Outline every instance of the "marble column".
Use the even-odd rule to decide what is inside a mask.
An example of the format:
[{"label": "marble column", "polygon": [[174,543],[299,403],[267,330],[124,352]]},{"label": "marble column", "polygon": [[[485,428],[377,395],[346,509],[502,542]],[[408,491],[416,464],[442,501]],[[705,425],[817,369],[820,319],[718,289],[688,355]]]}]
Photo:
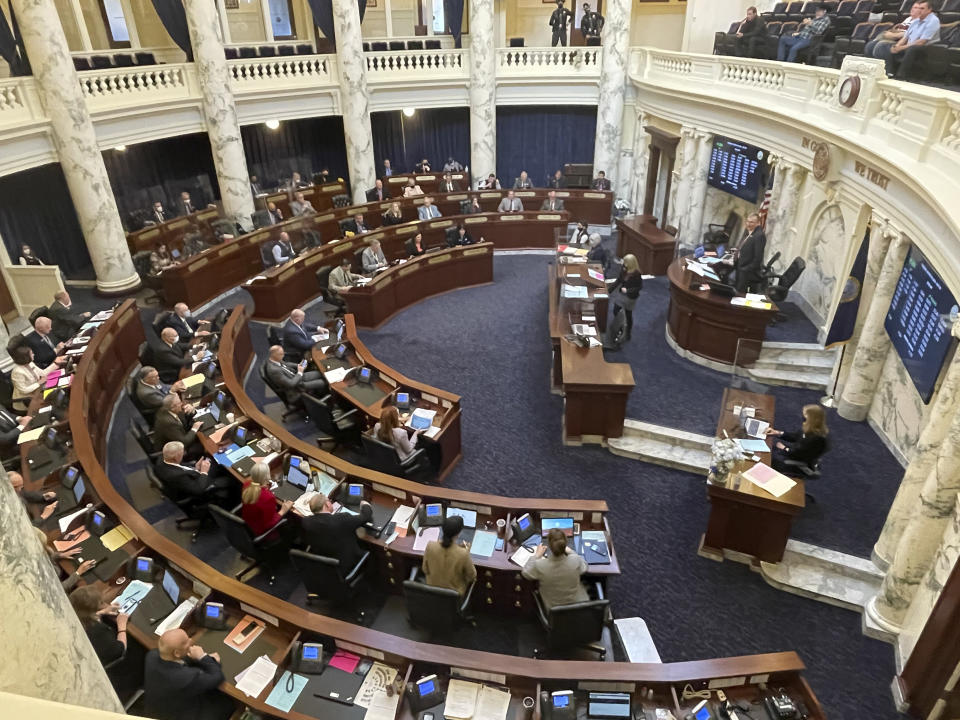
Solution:
[{"label": "marble column", "polygon": [[494,35],[494,23],[495,17],[494,0],[472,0],[469,4],[470,44],[470,140],[471,144],[470,169],[474,183],[496,172],[496,55]]},{"label": "marble column", "polygon": [[[874,562],[883,569],[890,565],[911,514],[918,504],[923,484],[936,464],[939,449],[946,436],[952,420],[960,411],[960,353],[955,353],[937,393],[926,424],[921,432],[880,535],[874,547],[872,555]],[[953,326],[953,337],[960,337],[960,321]]]},{"label": "marble column", "polygon": [[688,205],[682,220],[683,228],[679,236],[681,243],[689,247],[695,247],[700,244],[702,235],[702,226],[705,206],[709,165],[713,134],[697,130],[693,137],[694,156],[689,183]]},{"label": "marble column", "polygon": [[127,247],[125,234],[89,112],[71,57],[54,0],[14,0],[14,7],[41,101],[51,125],[51,134],[96,274],[97,288],[103,293],[122,293],[138,287],[140,282]]},{"label": "marble column", "polygon": [[960,557],[960,494],[955,500],[952,513],[930,567],[920,584],[904,618],[902,630],[898,638],[901,664],[905,664],[928,620],[931,612],[944,587],[953,568]]},{"label": "marble column", "polygon": [[618,187],[619,162],[621,150],[624,100],[628,62],[631,6],[629,0],[609,0],[605,5],[606,20],[602,32],[602,58],[594,153],[594,174],[603,170],[613,187]]},{"label": "marble column", "polygon": [[251,216],[255,210],[250,190],[249,177],[235,104],[231,87],[230,74],[224,52],[219,16],[216,4],[207,0],[185,0],[184,4],[195,62],[200,83],[207,129],[223,207],[224,215],[246,229],[252,229]]},{"label": "marble column", "polygon": [[637,115],[634,139],[633,158],[630,187],[628,199],[635,214],[641,214],[643,209],[643,202],[645,198],[647,178],[650,154],[650,136],[645,129],[647,118],[646,114],[640,110]]},{"label": "marble column", "polygon": [[851,367],[846,380],[838,406],[838,414],[847,420],[861,421],[866,418],[877,387],[885,358],[890,346],[890,341],[884,328],[884,320],[894,293],[910,244],[907,238],[901,234],[889,246],[859,338]]},{"label": "marble column", "polygon": [[901,628],[904,618],[922,580],[931,567],[950,520],[960,488],[960,414],[954,414],[947,432],[937,450],[936,458],[920,490],[919,500],[913,507],[878,594],[868,603],[867,612],[882,627],[895,633]]},{"label": "marble column", "polygon": [[355,0],[333,0],[333,16],[340,76],[341,106],[344,128],[348,166],[354,200],[358,203],[366,202],[365,191],[374,186],[376,175],[369,105],[370,98],[365,74],[366,62],[362,48],[361,27],[358,6]]},{"label": "marble column", "polygon": [[673,174],[667,220],[667,224],[682,230],[686,229],[685,215],[689,201],[692,177],[696,161],[696,143],[695,139],[696,129],[684,125],[681,129],[681,139],[678,145]]},{"label": "marble column", "polygon": [[779,157],[775,162],[776,172],[775,185],[767,220],[766,231],[770,253],[781,251],[781,257],[785,264],[789,264],[795,256],[799,254],[799,249],[795,247],[796,234],[794,224],[799,203],[800,191],[806,175],[806,169],[797,163]]},{"label": "marble column", "polygon": [[4,609],[0,616],[0,635],[3,639],[3,661],[0,665],[0,687],[5,691],[75,705],[122,713],[123,709],[58,579],[54,568],[9,481],[6,472],[0,470],[0,573],[0,601]]}]

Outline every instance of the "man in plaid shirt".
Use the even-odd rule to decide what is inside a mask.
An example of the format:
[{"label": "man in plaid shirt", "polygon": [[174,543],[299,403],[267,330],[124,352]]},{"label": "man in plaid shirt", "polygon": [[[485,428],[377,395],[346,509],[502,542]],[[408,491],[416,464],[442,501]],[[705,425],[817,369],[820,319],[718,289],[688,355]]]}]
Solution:
[{"label": "man in plaid shirt", "polygon": [[797,53],[809,46],[815,37],[823,36],[830,24],[826,5],[819,5],[816,10],[814,19],[808,18],[804,19],[799,31],[790,35],[780,37],[778,47],[778,54],[777,59],[781,61],[796,62]]}]

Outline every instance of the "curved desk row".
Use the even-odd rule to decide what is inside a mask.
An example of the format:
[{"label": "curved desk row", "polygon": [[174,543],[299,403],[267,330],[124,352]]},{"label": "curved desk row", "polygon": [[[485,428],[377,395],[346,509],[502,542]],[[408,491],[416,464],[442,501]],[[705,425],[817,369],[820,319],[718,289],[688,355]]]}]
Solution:
[{"label": "curved desk row", "polygon": [[[120,495],[107,478],[101,460],[107,454],[106,440],[110,416],[124,378],[136,362],[136,346],[144,333],[134,306],[128,300],[103,327],[80,363],[71,393],[69,414],[76,454],[95,493],[113,521],[125,524],[136,537],[121,549],[130,555],[148,555],[170,568],[184,596],[202,592],[202,599],[223,602],[231,627],[244,613],[263,619],[266,628],[253,649],[241,655],[224,648],[223,633],[196,628],[190,619],[183,626],[207,652],[220,650],[226,680],[220,688],[233,699],[271,717],[295,720],[329,717],[334,705],[312,702],[307,692],[288,710],[280,710],[266,702],[278,678],[274,679],[257,697],[248,697],[235,687],[233,677],[262,653],[283,666],[294,641],[323,642],[327,651],[335,647],[393,667],[404,682],[437,672],[442,686],[450,675],[481,679],[504,686],[511,694],[509,718],[520,717],[520,701],[526,696],[534,699],[536,716],[540,717],[539,692],[566,688],[582,692],[588,687],[629,692],[638,707],[643,689],[644,708],[665,707],[681,718],[694,704],[677,698],[686,682],[700,688],[721,680],[729,697],[749,701],[757,696],[757,682],[764,679],[770,687],[783,687],[805,703],[813,720],[826,718],[802,675],[804,664],[794,652],[661,664],[602,663],[573,661],[534,660],[412,641],[313,613],[293,605],[222,574],[158,532]],[[149,648],[157,641],[147,614],[138,610],[130,619],[131,636]],[[373,479],[392,489],[440,491],[385,477]],[[394,718],[412,718],[405,702],[401,702]],[[223,379],[230,384],[238,382],[227,362]],[[125,573],[122,568],[107,580],[113,588],[114,577]],[[239,316],[235,314],[231,333],[236,333]],[[443,491],[453,496],[474,494]],[[297,452],[308,450],[290,443]]]},{"label": "curved desk row", "polygon": [[242,236],[226,244],[211,248],[162,273],[161,277],[166,297],[196,307],[240,285],[249,278],[258,277],[246,288],[255,298],[257,319],[278,319],[292,308],[320,293],[315,274],[321,267],[338,264],[344,253],[353,261],[355,270],[360,270],[358,253],[373,239],[380,239],[386,256],[391,260],[408,257],[404,244],[418,232],[424,232],[424,242],[427,247],[444,246],[446,230],[462,222],[477,241],[481,236],[499,249],[553,247],[557,232],[564,232],[567,224],[566,213],[531,212],[504,215],[486,214],[447,217],[386,227],[313,248],[281,266],[263,270],[260,246],[279,237],[281,232],[288,231],[295,242],[298,235],[314,227],[320,216],[298,218]]},{"label": "curved desk row", "polygon": [[205,208],[188,215],[172,218],[163,222],[147,226],[139,230],[128,233],[126,237],[128,246],[132,254],[145,250],[152,250],[162,244],[170,248],[180,249],[183,243],[183,239],[192,226],[197,227],[205,241],[213,241],[214,234],[210,224],[220,218],[220,211],[216,208]]}]

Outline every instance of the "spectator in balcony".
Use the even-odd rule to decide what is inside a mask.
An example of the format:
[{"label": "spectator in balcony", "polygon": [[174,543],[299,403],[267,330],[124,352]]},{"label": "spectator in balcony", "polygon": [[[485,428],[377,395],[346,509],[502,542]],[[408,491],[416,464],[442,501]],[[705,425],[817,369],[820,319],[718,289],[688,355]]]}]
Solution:
[{"label": "spectator in balcony", "polygon": [[400,205],[397,201],[391,204],[389,211],[383,214],[383,225],[386,226],[398,225],[404,222]]},{"label": "spectator in balcony", "polygon": [[384,159],[383,164],[384,169],[383,176],[388,177],[392,176],[393,172],[391,165],[390,159]]},{"label": "spectator in balcony", "polygon": [[268,202],[267,207],[267,212],[270,224],[277,224],[283,220],[282,212],[279,210],[274,202]]},{"label": "spectator in balcony", "polygon": [[366,192],[366,197],[368,202],[379,202],[387,198],[385,189],[384,189],[382,180],[378,178],[375,181],[375,186]]},{"label": "spectator in balcony", "polygon": [[290,209],[293,216],[315,215],[316,211],[313,207],[311,201],[305,200],[304,193],[300,192],[295,192],[295,198],[290,204]]},{"label": "spectator in balcony", "polygon": [[814,18],[805,18],[799,31],[786,36],[781,36],[779,41],[777,58],[779,61],[796,62],[798,53],[811,45],[814,39],[823,36],[830,25],[830,19],[827,15],[827,7],[824,3],[817,7]]},{"label": "spectator in balcony", "polygon": [[878,57],[878,52],[881,46],[888,43],[894,44],[903,37],[907,29],[912,23],[916,21],[920,13],[920,2],[915,2],[911,7],[909,15],[901,22],[889,30],[882,33],[876,38],[867,43],[864,49],[864,56],[869,57]]},{"label": "spectator in balcony", "polygon": [[424,198],[424,203],[418,210],[418,218],[423,221],[441,217],[442,215],[437,207],[433,205],[433,198],[429,196]]},{"label": "spectator in balcony", "polygon": [[439,191],[445,193],[455,192],[459,190],[459,186],[452,178],[450,171],[446,171],[440,184]]},{"label": "spectator in balcony", "polygon": [[521,171],[520,176],[515,179],[513,186],[514,189],[528,189],[532,188],[532,183],[530,180],[526,171]]},{"label": "spectator in balcony", "polygon": [[420,162],[416,164],[415,169],[415,173],[427,173],[431,172],[431,166],[429,161],[425,156]]},{"label": "spectator in balcony", "polygon": [[875,51],[877,57],[885,61],[887,76],[903,80],[909,77],[914,66],[926,51],[925,45],[939,41],[940,31],[940,20],[933,12],[931,0],[921,0],[914,5],[918,7],[918,16],[905,31],[903,36],[894,44],[879,46]]},{"label": "spectator in balcony", "polygon": [[188,215],[196,211],[196,208],[192,202],[190,192],[184,191],[180,193],[180,198],[177,205],[177,213],[182,216]]},{"label": "spectator in balcony", "polygon": [[548,183],[548,187],[556,189],[561,189],[566,187],[566,182],[564,177],[562,171],[558,169],[555,173],[552,179]]},{"label": "spectator in balcony", "polygon": [[602,15],[598,12],[591,11],[589,3],[583,3],[583,14],[581,20],[580,29],[586,40],[592,37],[600,38],[601,32],[605,21]]},{"label": "spectator in balcony", "polygon": [[610,180],[605,177],[605,171],[599,171],[592,184],[592,189],[599,191],[611,191],[611,185]]},{"label": "spectator in balcony", "polygon": [[501,189],[501,186],[499,182],[494,173],[490,173],[486,180],[481,180],[478,184],[478,189]]},{"label": "spectator in balcony", "polygon": [[407,184],[404,188],[403,193],[404,197],[411,197],[424,194],[423,191],[419,185],[415,182],[414,178],[408,178]]},{"label": "spectator in balcony", "polygon": [[451,156],[447,160],[442,169],[444,173],[460,172],[464,169],[462,165]]},{"label": "spectator in balcony", "polygon": [[498,207],[498,212],[503,213],[515,213],[523,211],[523,206],[521,200],[515,197],[515,193],[512,189],[508,191],[507,196],[502,199]]},{"label": "spectator in balcony", "polygon": [[747,7],[746,16],[735,34],[736,40],[736,50],[738,57],[761,58],[766,57],[766,46],[767,30],[765,22],[758,14],[755,6]]},{"label": "spectator in balcony", "polygon": [[549,24],[552,30],[552,38],[551,47],[559,45],[567,46],[567,24],[573,17],[572,13],[564,7],[564,0],[556,0],[557,7],[550,16]]}]

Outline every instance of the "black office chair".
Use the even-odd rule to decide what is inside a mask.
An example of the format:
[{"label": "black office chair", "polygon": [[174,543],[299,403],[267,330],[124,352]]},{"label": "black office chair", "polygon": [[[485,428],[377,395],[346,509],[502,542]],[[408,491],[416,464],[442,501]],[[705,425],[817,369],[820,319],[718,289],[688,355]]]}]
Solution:
[{"label": "black office chair", "polygon": [[454,227],[450,227],[445,230],[445,243],[447,247],[456,247],[459,243],[459,233],[458,229],[455,225]]},{"label": "black office chair", "polygon": [[371,42],[371,48],[373,52],[380,52],[387,51],[388,47],[387,42],[381,41]]},{"label": "black office chair", "polygon": [[390,51],[402,51],[406,49],[405,41],[389,41],[388,45]]},{"label": "black office chair", "polygon": [[166,327],[172,314],[171,311],[162,310],[154,315],[154,317],[151,323],[151,327],[155,335],[159,340],[161,331]]},{"label": "black office chair", "polygon": [[424,42],[421,40],[408,40],[406,43],[406,50],[424,50]]},{"label": "black office chair", "polygon": [[[765,287],[765,293],[770,300],[778,303],[786,300],[790,289],[800,277],[805,269],[805,260],[801,257],[796,257],[782,274],[778,275],[772,270],[772,264],[779,257],[780,253],[776,252],[764,269]],[[787,316],[779,311],[771,321],[774,324],[787,320]],[[777,281],[775,285],[771,284],[774,279]]]},{"label": "black office chair", "polygon": [[266,334],[268,342],[270,346],[277,345],[282,345],[282,336],[280,328],[274,325],[268,325],[266,329]]},{"label": "black office chair", "polygon": [[[356,595],[371,554],[369,550],[364,552],[357,564],[345,574],[341,570],[339,560],[293,548],[290,552],[291,561],[303,580],[307,593],[307,603],[311,604],[319,599],[328,601],[333,607],[342,607],[351,601]],[[364,619],[364,611],[357,609],[357,622],[362,623]]]},{"label": "black office chair", "polygon": [[418,571],[415,566],[411,572],[409,579],[404,581],[403,586],[409,622],[416,627],[424,629],[435,635],[449,635],[463,622],[473,623],[472,619],[467,613],[476,581],[470,584],[462,598],[456,590],[428,585],[415,579]]},{"label": "black office chair", "polygon": [[298,55],[306,55],[314,53],[312,45],[307,43],[301,44],[296,44],[296,51]]},{"label": "black office chair", "polygon": [[534,658],[540,658],[549,653],[567,653],[582,648],[598,654],[600,660],[605,660],[606,648],[600,643],[609,614],[609,601],[603,597],[602,587],[598,581],[595,586],[598,599],[547,608],[539,592],[535,591],[534,596],[538,618],[547,635],[547,650],[535,649]]},{"label": "black office chair", "polygon": [[210,522],[211,518],[208,507],[210,502],[208,494],[204,494],[200,496],[179,496],[163,485],[157,476],[152,465],[148,464],[145,468],[149,484],[162,496],[169,499],[185,516],[174,521],[177,529],[181,529],[189,523],[194,525],[191,537],[191,542],[196,542],[199,532]]},{"label": "black office chair", "polygon": [[141,365],[153,365],[154,359],[154,351],[152,346],[149,341],[143,341],[138,348],[138,358]]},{"label": "black office chair", "polygon": [[138,300],[146,305],[163,304],[164,300],[162,289],[162,282],[159,277],[151,275],[151,262],[150,258],[151,252],[147,250],[136,252],[132,257],[132,261],[135,269],[141,281],[142,286],[151,292]]},{"label": "black office chair", "polygon": [[276,570],[289,550],[289,541],[281,531],[287,522],[286,518],[281,519],[276,525],[258,536],[254,536],[242,518],[216,505],[210,504],[209,509],[214,521],[224,533],[229,544],[244,557],[253,560],[248,566],[234,575],[235,579],[240,580],[255,568],[262,566],[270,573],[269,584],[274,585]]},{"label": "black office chair", "polygon": [[308,415],[317,429],[322,435],[317,438],[318,445],[334,450],[339,447],[356,446],[360,437],[361,428],[357,422],[357,408],[344,411],[336,407],[331,407],[332,394],[319,399],[309,394],[303,394],[301,399]]},{"label": "black office chair", "polygon": [[148,65],[153,65],[157,64],[155,56],[152,52],[136,52],[134,55],[137,65],[141,66]]},{"label": "black office chair", "polygon": [[273,46],[266,45],[259,47],[259,57],[265,58],[270,57],[275,57],[277,54],[277,49]]},{"label": "black office chair", "polygon": [[601,45],[601,38],[593,36],[586,39],[585,45],[589,47],[597,47]]},{"label": "black office chair", "polygon": [[439,50],[442,48],[441,41],[436,39],[424,41],[424,45],[425,49],[430,50]]},{"label": "black office chair", "polygon": [[37,319],[42,316],[50,318],[48,306],[41,306],[36,308],[29,314],[28,318],[30,326],[33,327],[35,324]]},{"label": "black office chair", "polygon": [[281,56],[292,56],[296,55],[296,50],[294,46],[288,45],[282,45],[278,47],[278,54]]},{"label": "black office chair", "polygon": [[520,47],[525,47],[525,39],[522,37],[509,38],[509,47],[513,48]]},{"label": "black office chair", "polygon": [[363,51],[366,52],[370,52],[371,48],[369,42],[364,42],[362,43]]},{"label": "black office chair", "polygon": [[162,454],[156,448],[154,442],[153,433],[138,420],[135,418],[131,418],[131,422],[130,431],[138,445],[139,445],[151,463],[156,462]]},{"label": "black office chair", "polygon": [[124,53],[122,54],[114,54],[113,59],[114,65],[117,67],[132,67],[135,65],[134,56]]},{"label": "black office chair", "polygon": [[85,71],[91,69],[91,65],[89,59],[84,57],[73,57],[73,62],[76,71]]},{"label": "black office chair", "polygon": [[239,57],[242,59],[249,59],[257,57],[257,53],[256,48],[250,47],[240,47],[239,50]]},{"label": "black office chair", "polygon": [[273,257],[272,252],[273,243],[264,243],[259,246],[259,250],[263,267],[267,269],[272,267],[276,264]]},{"label": "black office chair", "polygon": [[229,47],[225,47],[224,50],[226,59],[230,60],[239,58],[239,53],[237,48]]},{"label": "black office chair", "polygon": [[110,56],[101,55],[95,55],[90,58],[93,69],[105,69],[113,67]]},{"label": "black office chair", "polygon": [[323,243],[322,235],[316,230],[308,229],[303,231],[304,246],[309,249],[321,247]]},{"label": "black office chair", "polygon": [[406,460],[401,461],[396,450],[392,445],[384,443],[367,434],[361,434],[360,439],[366,459],[367,466],[389,475],[408,478],[418,474],[430,474],[428,458],[423,447],[418,447]]},{"label": "black office chair", "polygon": [[289,392],[279,387],[272,382],[266,372],[266,361],[258,366],[258,372],[261,379],[264,383],[281,401],[285,408],[281,416],[281,420],[285,421],[292,415],[302,413],[304,409],[301,397],[301,393],[295,391]]}]

